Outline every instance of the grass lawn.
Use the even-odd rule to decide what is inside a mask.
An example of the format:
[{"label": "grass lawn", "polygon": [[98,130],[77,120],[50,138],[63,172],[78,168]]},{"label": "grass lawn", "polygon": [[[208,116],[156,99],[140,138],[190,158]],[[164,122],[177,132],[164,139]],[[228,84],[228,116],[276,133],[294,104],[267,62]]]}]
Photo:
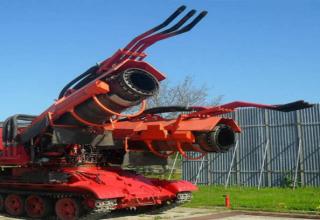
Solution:
[{"label": "grass lawn", "polygon": [[224,195],[228,194],[230,198],[232,209],[243,209],[252,210],[269,211],[292,212],[314,212],[320,213],[320,188],[298,188],[294,190],[287,188],[263,188],[259,190],[257,188],[243,187],[230,187],[226,189],[220,186],[200,186],[198,191],[194,193],[193,200],[184,206],[189,207],[203,207],[224,206]]}]

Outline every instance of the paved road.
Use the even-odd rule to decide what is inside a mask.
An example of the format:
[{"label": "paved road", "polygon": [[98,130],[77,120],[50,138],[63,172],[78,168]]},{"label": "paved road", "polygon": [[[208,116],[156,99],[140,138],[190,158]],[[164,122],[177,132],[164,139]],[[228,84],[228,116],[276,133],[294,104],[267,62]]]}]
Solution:
[{"label": "paved road", "polygon": [[[234,219],[239,220],[274,220],[278,219],[283,220],[297,220],[297,218],[280,217],[263,216],[259,216],[245,215],[238,215],[234,216],[221,218],[224,220],[236,220]],[[301,218],[298,219],[301,220]],[[302,219],[304,219],[303,217]]]},{"label": "paved road", "polygon": [[[181,219],[190,220],[211,220],[215,219],[230,220],[246,220],[244,219],[253,220],[277,220],[275,219],[284,220],[306,220],[311,218],[295,218],[288,216],[260,216],[264,214],[259,213],[255,214],[239,212],[235,211],[227,211],[224,209],[209,209],[189,208],[184,208],[180,207],[169,210],[163,213],[158,213],[150,215],[145,214],[141,214],[129,213],[129,212],[121,214],[119,213],[115,213],[104,220],[111,220],[109,219],[117,220],[169,220],[178,219],[183,220]],[[0,220],[19,220],[18,218],[11,218],[0,215]],[[315,219],[320,219],[320,215],[319,218],[312,218]],[[26,218],[21,218],[21,220],[24,219]]]},{"label": "paved road", "polygon": [[[208,209],[190,208],[185,208],[179,207],[172,209],[163,213],[159,213],[151,215],[142,214],[138,215],[130,215],[126,214],[126,216],[113,215],[108,219],[121,220],[169,220],[178,219],[183,220],[181,219],[188,220],[211,220],[215,219],[232,220],[242,220],[246,219],[251,220],[278,220],[276,219],[283,220],[306,220],[311,218],[305,218],[304,219],[302,215],[301,218],[296,218],[300,215],[292,215],[292,216],[284,214],[272,213],[257,213],[234,211],[229,211],[225,209]],[[320,216],[317,216],[317,218],[312,219],[320,219]],[[275,216],[269,216],[273,214]]]}]

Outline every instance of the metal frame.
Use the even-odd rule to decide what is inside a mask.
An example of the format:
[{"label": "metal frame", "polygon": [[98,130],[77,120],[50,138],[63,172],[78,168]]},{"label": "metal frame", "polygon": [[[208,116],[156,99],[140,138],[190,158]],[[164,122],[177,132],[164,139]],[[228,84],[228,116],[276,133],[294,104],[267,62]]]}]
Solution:
[{"label": "metal frame", "polygon": [[232,159],[230,163],[230,167],[229,170],[225,184],[225,188],[227,188],[229,184],[229,180],[231,175],[232,169],[233,166],[236,153],[237,150],[239,145],[239,141],[237,140],[233,153]]},{"label": "metal frame", "polygon": [[267,140],[267,141],[264,152],[263,156],[263,160],[261,166],[259,177],[258,185],[258,189],[260,189],[261,185],[263,172],[265,164],[265,162],[267,154],[267,150],[269,147],[269,140]]},{"label": "metal frame", "polygon": [[297,188],[296,187],[298,174],[299,163],[302,146],[302,142],[301,138],[299,138],[299,142],[297,156],[296,160],[295,171],[293,185],[293,189]]},{"label": "metal frame", "polygon": [[199,168],[197,174],[194,184],[197,185],[198,181],[199,177],[200,179],[200,174],[203,168],[203,164],[205,159],[205,157],[202,157],[201,163]]}]

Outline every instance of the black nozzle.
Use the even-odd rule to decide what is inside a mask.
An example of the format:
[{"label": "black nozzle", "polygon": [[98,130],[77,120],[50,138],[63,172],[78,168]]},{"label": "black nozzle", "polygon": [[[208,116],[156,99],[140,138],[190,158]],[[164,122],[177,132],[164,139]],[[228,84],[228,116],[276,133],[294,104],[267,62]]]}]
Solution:
[{"label": "black nozzle", "polygon": [[234,146],[235,142],[235,133],[231,127],[224,124],[218,124],[220,125],[216,126],[214,130],[206,133],[201,133],[196,135],[197,142],[202,150],[206,152],[211,152],[220,153],[227,152],[230,148]]},{"label": "black nozzle", "polygon": [[125,94],[119,94],[119,95],[124,97],[125,98],[130,96],[130,94],[134,94],[134,96],[141,96],[140,99],[143,99],[156,94],[158,91],[159,87],[159,83],[158,81],[153,75],[146,71],[141,69],[133,68],[127,70],[123,72],[122,76],[123,80],[122,86],[125,86],[123,93]]}]

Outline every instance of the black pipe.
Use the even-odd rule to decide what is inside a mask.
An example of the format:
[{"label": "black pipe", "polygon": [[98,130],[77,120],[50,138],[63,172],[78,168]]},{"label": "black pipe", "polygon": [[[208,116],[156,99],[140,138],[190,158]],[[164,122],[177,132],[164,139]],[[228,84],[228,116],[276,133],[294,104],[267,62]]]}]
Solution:
[{"label": "black pipe", "polygon": [[163,22],[160,24],[141,34],[134,38],[125,48],[127,50],[128,50],[133,46],[139,42],[138,39],[143,36],[146,35],[145,37],[146,37],[167,26],[168,25],[178,16],[186,9],[186,6],[182,5],[172,14]]},{"label": "black pipe", "polygon": [[30,123],[37,117],[35,116],[29,115],[17,114],[7,118],[3,124],[2,135],[2,141],[4,144],[4,146],[14,146],[16,143],[17,145],[16,141],[18,134],[18,128],[22,126],[24,126],[25,125],[21,123],[21,121],[25,121],[25,123]]},{"label": "black pipe", "polygon": [[[95,73],[98,77],[98,73],[97,75],[96,72],[97,71],[99,66],[98,65],[94,65],[96,66],[93,66],[86,71],[75,78],[66,85],[65,86],[61,91],[59,95],[59,99],[63,97],[68,89],[69,89],[76,83],[80,80],[82,80],[76,85],[78,85],[77,88],[81,87],[87,84],[87,83],[91,81],[87,81],[86,79],[85,83],[82,81],[88,77],[88,76],[95,75]],[[82,86],[79,86],[80,85]]]}]

